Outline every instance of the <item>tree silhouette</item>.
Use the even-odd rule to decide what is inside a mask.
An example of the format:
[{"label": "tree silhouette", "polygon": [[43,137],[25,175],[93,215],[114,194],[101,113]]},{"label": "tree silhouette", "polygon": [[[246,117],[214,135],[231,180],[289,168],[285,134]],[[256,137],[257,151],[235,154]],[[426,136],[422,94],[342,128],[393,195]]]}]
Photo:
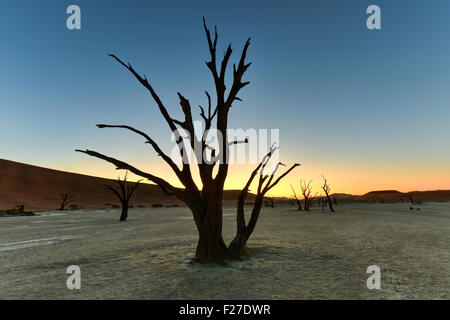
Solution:
[{"label": "tree silhouette", "polygon": [[268,207],[274,208],[274,200],[273,196],[269,195],[268,194],[265,198],[265,206]]},{"label": "tree silhouette", "polygon": [[299,211],[303,211],[303,210],[302,206],[301,201],[297,196],[295,191],[292,185],[291,186],[291,187],[293,194],[294,199],[296,204],[297,204],[298,208]]},{"label": "tree silhouette", "polygon": [[[259,217],[265,195],[287,175],[296,167],[300,164],[294,164],[273,182],[272,182],[275,174],[278,170],[280,166],[285,166],[281,162],[277,163],[273,171],[269,174],[265,174],[264,170],[269,162],[276,149],[273,145],[269,152],[264,157],[260,163],[251,174],[249,179],[238,197],[237,214],[237,230],[236,235],[229,247],[230,251],[235,255],[241,255],[246,253],[246,243],[253,232]],[[248,223],[246,223],[245,218],[244,206],[246,197],[249,191],[250,186],[258,172],[259,176],[257,191],[254,204],[252,209],[250,218]]]},{"label": "tree silhouette", "polygon": [[321,206],[322,207],[322,211],[324,211],[328,200],[327,201],[326,197],[321,196],[319,199],[319,203]]},{"label": "tree silhouette", "polygon": [[72,194],[68,193],[64,193],[60,195],[61,197],[61,202],[59,210],[61,211],[65,210],[65,208],[68,204],[72,203],[75,199],[75,196]]},{"label": "tree silhouette", "polygon": [[123,180],[121,180],[119,176],[116,182],[118,189],[112,186],[107,184],[103,184],[104,188],[110,191],[117,196],[121,203],[122,210],[121,215],[119,221],[126,221],[128,216],[129,202],[135,191],[138,187],[141,180],[140,180],[133,184],[127,183],[127,177],[128,173],[127,171]]},{"label": "tree silhouette", "polygon": [[323,181],[324,179],[324,185],[323,183],[322,189],[324,190],[327,201],[329,205],[330,210],[331,212],[335,212],[334,208],[333,208],[331,200],[329,195],[330,189],[330,187],[327,182],[327,180],[322,174]]},{"label": "tree silhouette", "polygon": [[313,196],[311,195],[312,189],[311,185],[312,181],[311,179],[308,183],[307,181],[302,179],[300,182],[300,186],[304,197],[304,207],[305,211],[309,211],[311,204],[317,194],[317,193]]},{"label": "tree silhouette", "polygon": [[[225,260],[235,258],[226,245],[222,237],[222,204],[224,184],[228,173],[228,163],[230,146],[235,145],[237,141],[228,141],[227,131],[229,111],[235,101],[242,101],[238,96],[239,92],[250,82],[241,80],[252,63],[245,63],[247,52],[250,42],[250,38],[246,41],[237,64],[233,66],[232,79],[228,91],[225,83],[227,66],[232,53],[231,43],[227,48],[218,68],[216,58],[218,34],[215,27],[213,38],[203,17],[203,25],[208,44],[210,59],[206,64],[213,78],[216,94],[216,99],[214,108],[210,94],[205,91],[208,102],[207,114],[204,108],[200,106],[200,115],[204,122],[203,134],[197,137],[194,131],[194,126],[190,101],[178,92],[179,101],[184,117],[183,121],[177,120],[171,117],[164,104],[145,76],[139,75],[130,64],[125,63],[114,54],[109,55],[123,66],[148,90],[169,128],[174,133],[182,163],[181,168],[166,154],[152,138],[145,133],[127,125],[113,125],[99,124],[98,128],[119,128],[129,130],[145,138],[146,141],[171,168],[184,188],[177,188],[164,179],[153,174],[145,172],[125,162],[91,150],[75,150],[106,161],[115,165],[117,169],[128,170],[137,175],[156,183],[166,194],[174,195],[184,202],[192,212],[199,236],[195,255],[197,260],[203,263],[216,262],[224,265]],[[196,154],[198,170],[202,184],[201,189],[195,184],[191,171],[191,165],[188,160],[187,147],[197,150],[200,144],[200,152]],[[215,119],[215,128],[221,135],[217,149],[210,147],[207,142],[206,134],[213,125]],[[184,129],[188,134],[188,138],[180,134],[179,129]],[[197,161],[206,154],[210,155],[210,159]],[[215,167],[217,171],[213,174]]]},{"label": "tree silhouette", "polygon": [[413,193],[412,192],[408,192],[407,195],[412,205],[420,205],[423,203],[420,201],[415,201],[413,197]]}]

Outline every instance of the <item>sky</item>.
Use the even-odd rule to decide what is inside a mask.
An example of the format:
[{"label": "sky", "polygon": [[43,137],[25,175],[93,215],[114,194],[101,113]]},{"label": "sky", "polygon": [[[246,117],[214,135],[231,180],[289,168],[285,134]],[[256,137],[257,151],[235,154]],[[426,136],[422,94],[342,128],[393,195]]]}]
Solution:
[{"label": "sky", "polygon": [[[73,152],[78,148],[89,148],[127,161],[142,169],[159,175],[178,185],[172,172],[140,137],[120,130],[96,129],[96,123],[128,124],[147,132],[167,150],[171,148],[169,131],[148,92],[122,67],[106,55],[112,53],[133,64],[136,70],[146,75],[173,116],[180,118],[177,91],[181,92],[195,106],[206,103],[204,89],[213,90],[211,76],[205,64],[209,54],[202,26],[202,16],[206,17],[209,26],[217,25],[219,34],[218,53],[220,58],[230,41],[234,49],[232,62],[236,61],[246,38],[253,37],[247,59],[253,63],[245,78],[252,83],[239,94],[242,100],[231,107],[229,128],[279,129],[280,160],[289,165],[295,162],[303,164],[274,189],[272,195],[290,195],[290,184],[298,188],[300,179],[311,179],[318,192],[322,173],[327,177],[333,192],[360,194],[373,190],[395,189],[400,191],[450,189],[450,89],[450,2],[446,0],[395,1],[355,0],[329,1],[234,1],[137,1],[17,0],[2,4],[0,15],[0,32],[2,43],[0,54],[0,158],[56,169],[104,177],[116,177],[119,173],[108,163]],[[254,165],[232,165],[225,188],[241,189]],[[381,30],[370,30],[366,27],[367,7],[373,3],[381,7]],[[73,3],[81,8],[81,30],[70,30],[66,27],[67,7]]]}]

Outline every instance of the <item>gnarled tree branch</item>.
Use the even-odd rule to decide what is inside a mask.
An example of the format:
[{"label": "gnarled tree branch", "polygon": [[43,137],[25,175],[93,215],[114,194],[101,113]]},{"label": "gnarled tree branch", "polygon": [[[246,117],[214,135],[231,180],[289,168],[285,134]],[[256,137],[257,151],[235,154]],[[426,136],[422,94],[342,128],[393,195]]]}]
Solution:
[{"label": "gnarled tree branch", "polygon": [[176,195],[182,199],[183,197],[183,190],[176,188],[172,185],[163,179],[154,175],[142,171],[122,161],[91,150],[81,150],[77,149],[76,152],[80,152],[96,158],[104,160],[110,163],[115,165],[117,170],[128,170],[133,173],[139,176],[147,179],[153,182],[159,186],[165,194],[170,195]]}]

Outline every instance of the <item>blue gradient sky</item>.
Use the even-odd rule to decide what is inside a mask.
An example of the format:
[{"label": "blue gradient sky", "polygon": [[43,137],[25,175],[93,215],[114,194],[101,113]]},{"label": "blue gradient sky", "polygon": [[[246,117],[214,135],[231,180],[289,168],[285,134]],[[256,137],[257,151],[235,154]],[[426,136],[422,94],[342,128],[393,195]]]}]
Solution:
[{"label": "blue gradient sky", "polygon": [[[151,98],[135,79],[105,54],[115,53],[147,76],[174,116],[180,115],[176,92],[181,91],[194,106],[205,103],[203,90],[211,89],[211,77],[204,63],[209,56],[200,18],[205,15],[210,26],[218,24],[220,55],[231,40],[236,56],[248,36],[253,37],[248,56],[253,64],[246,77],[251,83],[240,96],[245,100],[232,108],[230,124],[237,128],[280,128],[281,158],[285,163],[302,162],[302,168],[274,193],[281,194],[301,177],[310,177],[319,180],[321,172],[326,174],[337,192],[361,193],[374,189],[393,188],[407,190],[450,188],[450,41],[450,4],[449,0],[419,1],[368,1],[356,0],[334,1],[117,1],[25,1],[2,3],[0,14],[0,31],[2,42],[0,54],[0,158],[70,171],[110,177],[118,175],[111,165],[73,152],[74,148],[92,148],[132,162],[144,169],[170,174],[141,139],[125,132],[95,129],[95,123],[126,123],[145,130],[167,147],[169,133]],[[82,31],[71,31],[66,28],[66,7],[71,4],[80,5],[82,13]],[[377,3],[382,9],[382,30],[371,31],[366,28],[366,7]],[[228,187],[240,187],[243,168],[237,168],[230,174]]]}]

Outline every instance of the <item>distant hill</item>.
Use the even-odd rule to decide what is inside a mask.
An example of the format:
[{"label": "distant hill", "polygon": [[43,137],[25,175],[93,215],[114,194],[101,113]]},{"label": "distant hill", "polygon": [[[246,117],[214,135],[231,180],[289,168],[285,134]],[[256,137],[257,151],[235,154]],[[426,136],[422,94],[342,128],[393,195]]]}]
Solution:
[{"label": "distant hill", "polygon": [[[377,199],[384,199],[384,201],[409,201],[408,193],[403,193],[396,190],[382,190],[378,191],[372,191],[358,197],[358,201],[377,201]],[[450,201],[450,190],[435,190],[433,191],[415,191],[409,192],[412,196],[414,201]]]},{"label": "distant hill", "polygon": [[[119,204],[117,198],[108,191],[103,189],[102,185],[114,183],[114,180],[55,170],[0,159],[0,209],[8,209],[24,203],[26,210],[53,210],[59,207],[62,193],[69,193],[75,195],[74,203],[87,209],[102,208],[110,208],[112,204]],[[174,196],[166,196],[157,185],[143,183],[135,192],[131,202],[134,206],[140,206],[150,207],[154,204],[159,203],[166,205],[176,204],[183,205],[183,203]],[[225,203],[232,203],[236,201],[239,190],[226,190],[224,194]],[[248,200],[253,199],[253,195],[249,194]]]},{"label": "distant hill", "polygon": [[338,200],[356,200],[360,197],[359,196],[350,194],[342,193],[333,193],[335,194],[331,194],[330,197],[335,199]]}]

